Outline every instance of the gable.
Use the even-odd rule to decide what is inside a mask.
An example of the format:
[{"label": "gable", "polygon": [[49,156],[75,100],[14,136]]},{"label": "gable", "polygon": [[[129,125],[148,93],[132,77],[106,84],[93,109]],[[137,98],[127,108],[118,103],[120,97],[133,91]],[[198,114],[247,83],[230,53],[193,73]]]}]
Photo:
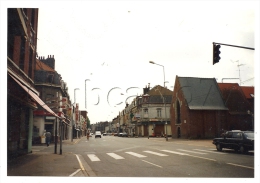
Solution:
[{"label": "gable", "polygon": [[202,78],[182,77],[178,77],[180,88],[179,90],[182,90],[184,97],[187,102],[189,109],[194,110],[227,110],[224,103],[220,92],[217,84],[215,78]]},{"label": "gable", "polygon": [[236,83],[218,83],[220,89],[222,93],[223,99],[227,107],[229,108],[229,112],[232,114],[238,114],[238,113],[242,114],[246,114],[249,109],[250,111],[250,105],[245,96],[240,86]]}]

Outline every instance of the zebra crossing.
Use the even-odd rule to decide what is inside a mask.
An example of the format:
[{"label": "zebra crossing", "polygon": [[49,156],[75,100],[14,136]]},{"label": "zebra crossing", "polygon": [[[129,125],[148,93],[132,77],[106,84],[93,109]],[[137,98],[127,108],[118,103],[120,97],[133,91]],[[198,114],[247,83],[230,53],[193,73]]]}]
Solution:
[{"label": "zebra crossing", "polygon": [[[149,156],[149,155],[154,156],[166,157],[174,154],[175,155],[189,156],[194,154],[201,155],[206,155],[212,153],[223,154],[227,154],[222,152],[217,152],[213,150],[191,149],[193,150],[177,149],[175,151],[171,150],[157,150],[155,151],[147,150],[140,152],[134,152],[130,151],[124,152],[119,155],[119,154],[113,152],[107,153],[104,154],[109,155],[107,156],[116,160],[123,160],[127,158],[127,157],[123,155],[129,155],[138,158],[145,158]],[[98,162],[101,161],[99,157],[98,158],[96,154],[89,153],[89,155],[87,152],[87,155],[90,161],[94,162]]]}]

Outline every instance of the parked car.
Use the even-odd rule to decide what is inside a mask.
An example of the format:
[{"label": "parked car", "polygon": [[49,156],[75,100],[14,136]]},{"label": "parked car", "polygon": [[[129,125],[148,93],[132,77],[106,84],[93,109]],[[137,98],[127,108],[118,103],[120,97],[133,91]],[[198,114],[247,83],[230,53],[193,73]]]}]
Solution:
[{"label": "parked car", "polygon": [[122,135],[122,137],[128,137],[128,134],[125,132],[123,132]]},{"label": "parked car", "polygon": [[221,152],[223,148],[232,149],[236,150],[234,151],[239,151],[242,153],[246,153],[251,150],[254,150],[254,132],[252,131],[247,131],[233,130],[231,131],[227,131],[224,135],[223,133],[223,137],[219,138],[214,138],[212,143],[215,145],[216,145],[216,149]]},{"label": "parked car", "polygon": [[98,137],[102,138],[101,137],[101,132],[100,131],[96,131],[95,134],[95,138]]},{"label": "parked car", "polygon": [[121,132],[117,135],[120,137],[122,137],[123,133]]},{"label": "parked car", "polygon": [[108,133],[103,133],[103,136],[106,136],[107,134]]}]

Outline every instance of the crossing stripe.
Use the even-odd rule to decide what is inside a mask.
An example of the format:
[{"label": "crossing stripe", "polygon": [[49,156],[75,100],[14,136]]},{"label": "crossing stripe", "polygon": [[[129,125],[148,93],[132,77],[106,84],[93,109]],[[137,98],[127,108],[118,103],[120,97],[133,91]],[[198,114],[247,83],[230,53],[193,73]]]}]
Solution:
[{"label": "crossing stripe", "polygon": [[[220,152],[210,151],[197,149],[192,149],[194,150],[206,152],[220,154],[226,154],[228,153]],[[215,150],[215,149],[214,148],[214,150]]]},{"label": "crossing stripe", "polygon": [[162,151],[175,154],[182,155],[186,155],[188,154],[178,152],[176,151],[164,150],[160,150]]},{"label": "crossing stripe", "polygon": [[168,155],[155,152],[151,151],[142,151],[144,152],[156,155],[161,156],[168,156]]},{"label": "crossing stripe", "polygon": [[187,152],[199,154],[206,154],[208,153],[204,153],[192,151],[180,149],[178,149],[176,150]]},{"label": "crossing stripe", "polygon": [[139,158],[148,157],[137,153],[131,152],[125,152],[125,153],[135,156]]},{"label": "crossing stripe", "polygon": [[100,159],[94,154],[88,154],[87,156],[89,157],[91,161],[100,161]]},{"label": "crossing stripe", "polygon": [[126,159],[114,153],[107,153],[107,154],[115,159]]}]

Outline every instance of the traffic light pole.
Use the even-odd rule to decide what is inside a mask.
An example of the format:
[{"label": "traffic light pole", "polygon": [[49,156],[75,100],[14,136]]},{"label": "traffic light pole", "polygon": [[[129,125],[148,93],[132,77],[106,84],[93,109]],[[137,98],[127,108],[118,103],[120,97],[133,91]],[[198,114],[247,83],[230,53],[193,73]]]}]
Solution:
[{"label": "traffic light pole", "polygon": [[226,44],[213,42],[213,45],[217,44],[218,45],[222,45],[234,47],[242,48],[246,49],[255,50],[254,48],[246,47],[241,46],[233,45]]}]

